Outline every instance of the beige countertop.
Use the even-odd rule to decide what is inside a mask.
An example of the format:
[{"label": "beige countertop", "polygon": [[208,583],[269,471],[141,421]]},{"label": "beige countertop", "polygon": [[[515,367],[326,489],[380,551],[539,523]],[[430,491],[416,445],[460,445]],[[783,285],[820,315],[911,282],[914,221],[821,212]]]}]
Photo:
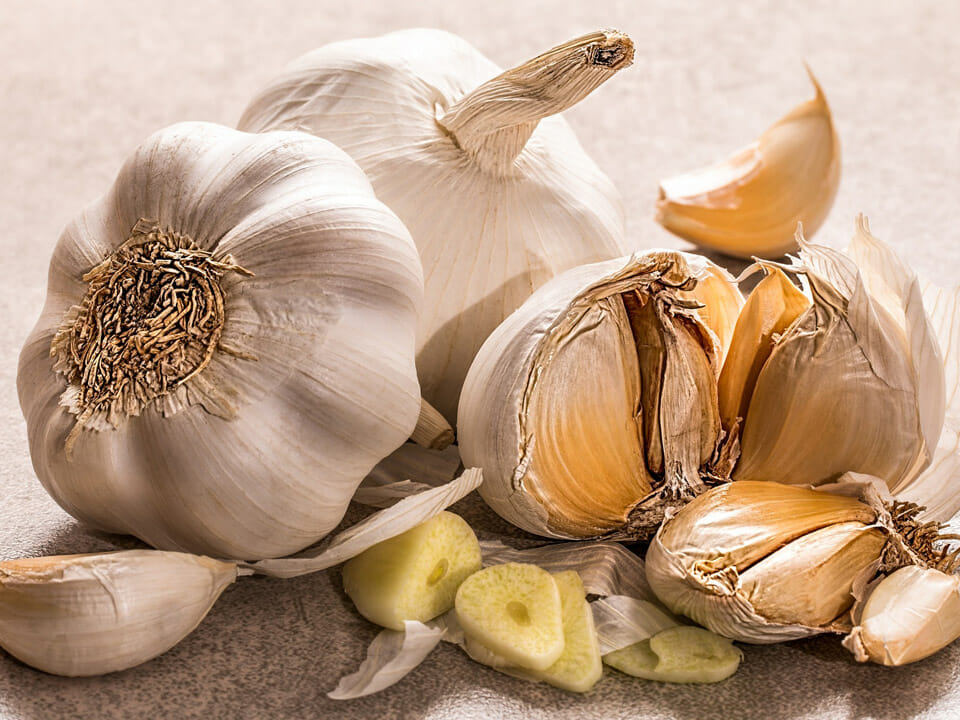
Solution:
[{"label": "beige countertop", "polygon": [[[0,1],[0,212],[4,225],[0,248],[0,559],[137,546],[137,541],[87,532],[48,497],[33,474],[15,388],[17,355],[43,303],[48,258],[62,228],[83,206],[106,190],[129,151],[153,130],[188,118],[234,124],[250,96],[285,62],[326,42],[416,26],[439,27],[462,35],[504,67],[587,30],[613,26],[630,33],[637,47],[635,64],[567,114],[585,147],[618,184],[626,201],[629,236],[636,247],[685,246],[652,221],[658,179],[702,166],[749,142],[782,114],[813,94],[801,61],[811,64],[830,101],[843,147],[843,175],[837,200],[816,240],[841,248],[848,242],[857,211],[869,215],[874,232],[910,259],[921,273],[942,284],[957,284],[960,266],[960,5],[948,2],[660,3],[513,0],[507,4],[425,1],[406,5],[384,2],[30,2]],[[586,697],[512,679],[471,662],[457,647],[442,645],[409,678],[376,696],[341,704],[325,698],[340,676],[356,668],[377,630],[353,611],[335,570],[294,580],[248,579],[229,588],[200,627],[172,651],[140,667],[104,677],[72,680],[41,674],[0,653],[0,718],[335,718],[538,718],[957,717],[960,713],[960,644],[914,666],[895,669],[856,665],[836,639],[824,638],[770,647],[747,647],[741,671],[719,686],[687,687],[647,683],[611,673]],[[486,538],[511,531],[477,499],[471,498],[457,506]]]}]

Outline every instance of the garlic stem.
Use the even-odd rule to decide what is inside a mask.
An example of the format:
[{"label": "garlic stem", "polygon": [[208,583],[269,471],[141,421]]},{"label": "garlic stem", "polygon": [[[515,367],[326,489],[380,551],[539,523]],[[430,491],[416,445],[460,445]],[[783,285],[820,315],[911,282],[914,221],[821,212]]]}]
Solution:
[{"label": "garlic stem", "polygon": [[631,65],[634,53],[633,43],[627,36],[617,31],[608,30],[589,33],[556,47],[486,82],[456,102],[438,118],[438,123],[453,136],[458,145],[486,170],[504,175],[522,150],[541,119],[565,110],[581,100],[620,70]]},{"label": "garlic stem", "polygon": [[410,437],[415,443],[424,447],[435,450],[443,450],[454,442],[454,431],[443,415],[425,400],[421,398],[421,408],[417,423]]}]

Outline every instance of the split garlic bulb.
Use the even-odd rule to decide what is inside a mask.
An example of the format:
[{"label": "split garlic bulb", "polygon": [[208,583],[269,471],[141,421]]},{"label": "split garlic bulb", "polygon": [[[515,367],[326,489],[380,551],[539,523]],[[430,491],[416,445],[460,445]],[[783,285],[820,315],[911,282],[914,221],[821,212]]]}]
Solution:
[{"label": "split garlic bulb", "polygon": [[226,587],[237,578],[237,566],[232,564],[190,554],[144,550],[58,556],[0,562],[0,646],[26,664],[49,673],[70,676],[96,675],[131,668],[169,650],[199,624]]},{"label": "split garlic bulb", "polygon": [[208,123],[182,123],[159,131],[142,143],[125,163],[110,191],[67,226],[51,258],[46,305],[19,358],[18,389],[36,474],[53,498],[73,516],[101,530],[136,535],[154,547],[245,559],[284,556],[314,543],[337,526],[357,486],[375,464],[404,442],[416,423],[420,401],[414,361],[416,319],[422,300],[422,275],[414,244],[400,220],[376,198],[364,174],[348,156],[327,141],[299,132],[249,134]]},{"label": "split garlic bulb", "polygon": [[945,412],[944,367],[936,336],[927,317],[916,276],[884,245],[870,234],[865,218],[859,218],[849,255],[802,241],[798,261],[783,269],[804,279],[806,292],[802,292],[775,266],[749,297],[739,318],[719,383],[721,414],[728,431],[741,418],[740,455],[733,476],[739,480],[774,480],[802,485],[826,483],[851,470],[882,478],[895,494],[910,486],[930,462],[939,440]]},{"label": "split garlic bulb", "polygon": [[395,211],[410,230],[423,261],[426,303],[418,328],[417,365],[423,396],[452,423],[468,366],[485,338],[540,285],[567,268],[626,254],[620,193],[589,158],[559,114],[632,62],[633,45],[625,35],[613,31],[589,33],[504,72],[461,38],[439,30],[417,29],[327,45],[296,60],[255,97],[244,113],[238,128],[250,131],[285,129],[305,130],[331,140],[351,155],[367,174],[379,198]]},{"label": "split garlic bulb", "polygon": [[734,481],[706,491],[664,522],[646,554],[647,579],[658,598],[673,612],[684,614],[712,631],[738,641],[764,644],[848,629],[842,616],[853,606],[856,591],[865,586],[879,568],[888,533],[876,524],[878,516],[876,510],[855,498],[770,482]]},{"label": "split garlic bulb", "polygon": [[833,203],[839,184],[841,169],[840,145],[829,108],[819,83],[807,68],[816,93],[814,98],[798,106],[766,130],[756,141],[715,165],[661,181],[656,218],[666,229],[691,242],[728,254],[743,257],[775,257],[797,249],[794,233],[799,221],[811,236],[824,221]]},{"label": "split garlic bulb", "polygon": [[719,338],[728,336],[743,298],[726,272],[701,257],[670,251],[651,252],[575,268],[545,284],[491,334],[478,353],[467,377],[459,408],[459,443],[464,464],[483,467],[482,497],[498,514],[531,533],[557,538],[644,537],[652,533],[670,502],[681,503],[703,489],[700,475],[720,457],[721,432],[715,383],[723,348]]}]

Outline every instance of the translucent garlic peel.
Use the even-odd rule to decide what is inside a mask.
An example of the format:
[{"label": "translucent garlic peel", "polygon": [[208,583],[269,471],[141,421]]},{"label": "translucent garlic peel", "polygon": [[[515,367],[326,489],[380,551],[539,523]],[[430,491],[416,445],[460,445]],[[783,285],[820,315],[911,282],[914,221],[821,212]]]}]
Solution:
[{"label": "translucent garlic peel", "polygon": [[131,668],[167,651],[187,635],[199,624],[225,588],[237,578],[236,565],[182,553],[136,550],[97,554],[60,556],[0,562],[0,645],[26,664],[49,673],[70,676],[97,675]]},{"label": "translucent garlic peel", "polygon": [[[651,251],[644,254],[572,269],[545,285],[491,335],[478,354],[465,384],[459,411],[459,443],[464,462],[483,466],[485,481],[480,493],[494,510],[523,529],[546,536],[571,539],[595,537],[623,530],[633,508],[659,485],[669,484],[678,491],[700,485],[699,468],[715,452],[720,428],[715,385],[719,345],[713,333],[699,320],[694,306],[686,306],[676,287],[692,287],[708,266],[702,259],[668,251]],[[670,411],[658,412],[657,401]],[[672,299],[657,299],[662,292]]]},{"label": "translucent garlic peel", "polygon": [[821,225],[832,205],[839,183],[841,166],[840,145],[830,110],[820,86],[808,68],[808,73],[816,91],[814,98],[799,105],[769,128],[753,143],[716,165],[661,181],[656,218],[665,228],[691,242],[735,256],[772,258],[797,249],[794,233],[799,221],[811,236]]},{"label": "translucent garlic peel", "polygon": [[769,482],[737,481],[708,490],[663,523],[646,556],[647,579],[660,600],[672,611],[685,615],[717,633],[744,642],[764,644],[803,637],[830,630],[854,600],[854,592],[864,577],[876,572],[887,535],[871,525],[877,518],[875,510],[854,498]]},{"label": "translucent garlic peel", "polygon": [[909,566],[899,569],[879,581],[872,589],[860,611],[857,625],[843,643],[859,661],[868,661],[891,666],[902,665],[928,657],[960,637],[960,578],[932,569]]},{"label": "translucent garlic peel", "polygon": [[[110,532],[134,534],[157,548],[190,550],[220,557],[257,558],[285,555],[312,544],[337,526],[357,485],[377,462],[403,443],[414,427],[420,404],[414,361],[416,318],[422,299],[422,276],[413,242],[396,216],[375,198],[367,178],[348,156],[328,142],[303,133],[284,132],[253,135],[208,123],[183,123],[159,131],[142,143],[125,163],[109,193],[83,211],[63,232],[51,261],[46,306],[20,356],[18,388],[37,476],[60,505],[83,522]],[[69,458],[64,443],[76,425],[69,389],[50,356],[52,340],[88,290],[82,276],[121,246],[144,217],[161,229],[184,235],[212,258],[238,264],[254,275],[227,274],[222,278],[224,320],[219,341],[206,368],[114,427],[108,423],[79,433]]]},{"label": "translucent garlic peel", "polygon": [[554,114],[573,104],[631,62],[634,47],[627,37],[612,31],[589,33],[505,72],[461,38],[439,30],[415,29],[327,45],[294,61],[252,100],[238,126],[247,130],[302,129],[333,141],[351,155],[369,176],[377,194],[408,226],[423,260],[427,300],[418,328],[417,365],[424,396],[453,423],[464,376],[485,337],[545,281],[571,267],[625,254],[621,198],[612,183],[588,157],[563,119]]}]

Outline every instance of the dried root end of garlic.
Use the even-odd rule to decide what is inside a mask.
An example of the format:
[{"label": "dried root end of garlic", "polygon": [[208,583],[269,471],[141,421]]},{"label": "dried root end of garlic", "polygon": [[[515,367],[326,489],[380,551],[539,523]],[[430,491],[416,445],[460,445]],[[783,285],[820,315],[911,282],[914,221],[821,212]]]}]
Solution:
[{"label": "dried root end of garlic", "polygon": [[[669,502],[681,504],[703,488],[702,475],[717,455],[721,439],[715,380],[723,350],[718,333],[702,321],[698,312],[706,298],[715,301],[711,322],[728,336],[726,325],[739,308],[738,295],[727,279],[701,258],[671,251],[654,251],[577,268],[549,282],[501,325],[481,348],[468,376],[460,406],[459,446],[465,463],[483,466],[485,481],[479,492],[495,511],[523,529],[546,536],[571,539],[599,537],[641,537],[652,532]],[[701,277],[710,281],[700,288]]]},{"label": "dried root end of garlic", "polygon": [[200,623],[225,588],[237,578],[237,565],[190,554],[146,550],[135,550],[95,554],[56,556],[0,562],[0,646],[30,666],[49,673],[68,676],[96,675],[128,669],[167,651],[185,637]]}]

